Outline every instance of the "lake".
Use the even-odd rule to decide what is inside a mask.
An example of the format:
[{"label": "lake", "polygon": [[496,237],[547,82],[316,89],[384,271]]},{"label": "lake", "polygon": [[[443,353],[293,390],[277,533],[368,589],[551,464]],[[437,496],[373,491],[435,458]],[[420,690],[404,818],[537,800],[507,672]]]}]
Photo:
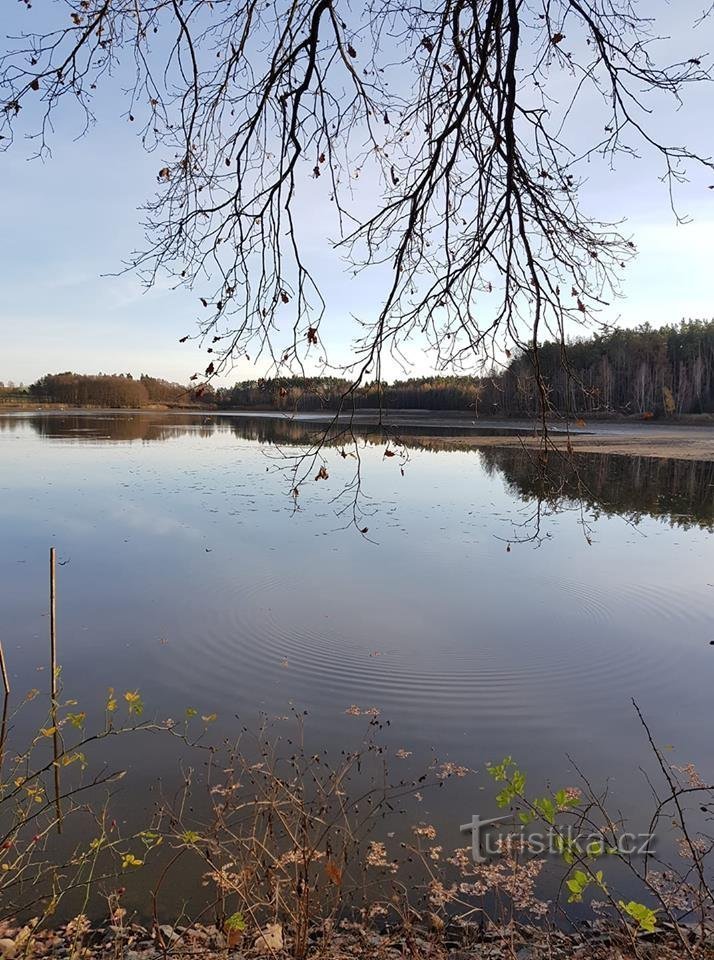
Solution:
[{"label": "lake", "polygon": [[[58,643],[64,693],[90,711],[100,708],[108,689],[141,691],[147,713],[162,718],[215,713],[214,736],[230,736],[234,725],[305,710],[305,736],[316,748],[339,752],[357,738],[364,723],[348,708],[379,709],[382,741],[404,771],[416,771],[434,755],[475,770],[446,792],[425,796],[419,816],[437,825],[445,848],[464,844],[458,828],[476,812],[489,817],[497,813],[483,765],[511,753],[537,782],[576,783],[571,757],[599,786],[607,782],[622,812],[636,821],[651,798],[638,766],[647,760],[646,739],[631,702],[635,698],[659,742],[672,746],[673,763],[696,762],[703,776],[714,777],[711,743],[714,664],[714,464],[598,455],[579,456],[577,476],[567,469],[558,486],[543,483],[533,459],[518,448],[446,449],[411,435],[393,458],[383,456],[388,442],[373,433],[359,446],[362,480],[357,527],[351,524],[354,460],[336,445],[325,448],[326,480],[313,480],[318,462],[294,503],[289,467],[315,425],[262,416],[93,412],[0,415],[1,636],[15,693],[48,688],[47,549],[55,545],[58,557]],[[114,746],[110,761],[126,766],[135,786],[178,777],[175,756],[147,738],[139,747]],[[138,793],[134,785],[121,801],[129,819]]]}]

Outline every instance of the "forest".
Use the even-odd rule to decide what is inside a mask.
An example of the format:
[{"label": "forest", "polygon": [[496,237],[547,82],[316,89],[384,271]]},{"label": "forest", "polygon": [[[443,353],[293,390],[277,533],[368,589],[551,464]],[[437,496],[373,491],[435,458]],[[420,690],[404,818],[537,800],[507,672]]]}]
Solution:
[{"label": "forest", "polygon": [[[548,403],[553,410],[578,414],[606,413],[673,415],[714,412],[714,321],[691,320],[656,329],[647,324],[629,329],[616,329],[604,334],[568,343],[565,361],[560,343],[548,342],[542,344],[539,351],[539,364],[548,386]],[[483,383],[482,402],[499,412],[510,414],[535,414],[538,408],[531,358],[525,354],[514,359],[502,376]]]},{"label": "forest", "polygon": [[[565,355],[560,342],[546,341],[540,345],[538,360],[548,388],[547,401],[551,411],[576,415],[638,414],[656,416],[714,412],[714,321],[696,320],[656,329],[646,324],[632,329],[620,329],[569,342]],[[532,354],[526,351],[511,359],[505,368],[480,377],[450,376],[413,378],[386,385],[367,384],[349,395],[349,404],[361,408],[380,406],[417,409],[470,410],[482,416],[532,416],[539,412]],[[218,402],[223,406],[310,410],[335,407],[349,390],[349,381],[333,378],[301,378],[267,379],[237,383],[232,389],[217,391]]]},{"label": "forest", "polygon": [[[294,410],[335,409],[344,398],[349,407],[469,411],[480,416],[535,416],[539,411],[539,399],[534,373],[533,356],[527,350],[510,359],[504,368],[479,376],[434,376],[397,380],[389,384],[367,383],[351,392],[349,380],[333,377],[278,377],[239,382],[232,387],[215,387],[209,383],[196,388],[142,374],[138,379],[129,374],[87,376],[68,372],[45,375],[22,391],[0,386],[0,401],[21,398],[76,406],[141,407],[154,405],[199,406],[210,409],[235,409],[240,408]],[[691,320],[657,329],[647,324],[629,329],[617,329],[570,342],[564,352],[560,342],[546,341],[539,346],[538,361],[547,386],[547,405],[552,412],[577,416],[638,415],[648,418],[714,412],[714,321]]]},{"label": "forest", "polygon": [[78,406],[94,406],[124,408],[136,408],[154,405],[196,405],[193,389],[186,386],[143,374],[136,379],[130,374],[110,374],[84,375],[68,372],[45,375],[28,388],[29,397],[34,400]]}]

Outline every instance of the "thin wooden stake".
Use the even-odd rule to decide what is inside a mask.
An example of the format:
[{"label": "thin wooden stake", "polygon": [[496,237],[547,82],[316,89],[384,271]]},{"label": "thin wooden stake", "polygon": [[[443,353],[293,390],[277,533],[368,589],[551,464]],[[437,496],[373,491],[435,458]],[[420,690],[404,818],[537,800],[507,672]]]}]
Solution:
[{"label": "thin wooden stake", "polygon": [[57,660],[56,653],[56,552],[55,547],[50,547],[50,629],[51,675],[51,694],[52,708],[56,707]]},{"label": "thin wooden stake", "polygon": [[56,634],[56,552],[55,547],[50,547],[50,642],[51,664],[51,716],[54,729],[53,736],[54,770],[55,804],[57,820],[57,833],[62,834],[62,815],[60,797],[59,742],[57,727],[57,657]]},{"label": "thin wooden stake", "polygon": [[6,697],[10,694],[10,687],[2,641],[0,639],[0,669],[2,676],[2,680]]},{"label": "thin wooden stake", "polygon": [[1,774],[4,763],[7,728],[7,716],[8,712],[9,696],[5,695],[2,716],[2,721],[0,725],[0,776]]}]

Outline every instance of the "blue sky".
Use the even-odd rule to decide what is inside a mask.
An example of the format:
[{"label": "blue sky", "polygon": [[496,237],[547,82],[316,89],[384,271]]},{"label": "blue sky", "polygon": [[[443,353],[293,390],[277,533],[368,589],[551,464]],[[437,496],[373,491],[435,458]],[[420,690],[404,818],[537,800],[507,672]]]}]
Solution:
[{"label": "blue sky", "polygon": [[[103,276],[120,270],[123,259],[143,242],[138,207],[154,190],[159,157],[144,154],[133,127],[123,115],[126,108],[119,77],[115,79],[97,102],[99,121],[82,140],[74,139],[80,128],[78,117],[70,112],[60,118],[52,144],[53,156],[48,161],[27,160],[30,150],[20,137],[13,149],[0,155],[0,261],[2,269],[0,380],[31,381],[46,372],[62,370],[149,373],[183,381],[206,361],[192,344],[179,345],[178,337],[191,331],[198,312],[197,293],[171,289],[164,283],[146,293],[135,275]],[[714,248],[714,191],[707,188],[714,175],[699,173],[679,191],[679,207],[694,220],[687,226],[676,225],[665,188],[656,179],[661,170],[652,155],[623,163],[613,173],[595,164],[583,196],[590,209],[603,216],[624,217],[641,253],[627,271],[623,298],[608,311],[607,320],[632,325],[647,321],[655,325],[714,314],[714,280],[711,259]],[[337,271],[320,238],[320,217],[309,195],[304,199],[311,253],[325,277],[328,306],[326,336],[336,358],[346,358],[355,328],[350,316],[372,317],[383,289],[377,278]],[[705,153],[712,153],[713,88],[697,90],[683,110],[660,118],[661,131],[672,140],[687,138]],[[662,12],[665,28],[701,8],[689,0],[670,6],[659,0],[648,4],[648,11]],[[15,3],[1,31],[12,35],[28,21],[25,6]],[[699,52],[714,45],[713,25],[710,19],[693,39]],[[264,369],[242,361],[230,379],[259,376]],[[429,362],[416,352],[414,373],[430,373]]]}]

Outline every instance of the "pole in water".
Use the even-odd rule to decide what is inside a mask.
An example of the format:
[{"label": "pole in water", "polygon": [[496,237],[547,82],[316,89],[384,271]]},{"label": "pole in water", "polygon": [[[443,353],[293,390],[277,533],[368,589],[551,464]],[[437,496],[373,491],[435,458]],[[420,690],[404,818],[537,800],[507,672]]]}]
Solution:
[{"label": "pole in water", "polygon": [[50,547],[50,641],[51,663],[51,696],[53,709],[56,705],[56,598],[56,552],[55,547]]},{"label": "pole in water", "polygon": [[10,690],[9,680],[2,641],[0,639],[0,670],[6,698],[9,694]]},{"label": "pole in water", "polygon": [[57,659],[56,636],[56,551],[55,547],[50,547],[50,642],[51,664],[51,714],[53,728],[54,775],[55,797],[55,803],[57,822],[57,832],[61,834],[62,830],[62,815],[60,797],[59,742],[57,727]]}]

